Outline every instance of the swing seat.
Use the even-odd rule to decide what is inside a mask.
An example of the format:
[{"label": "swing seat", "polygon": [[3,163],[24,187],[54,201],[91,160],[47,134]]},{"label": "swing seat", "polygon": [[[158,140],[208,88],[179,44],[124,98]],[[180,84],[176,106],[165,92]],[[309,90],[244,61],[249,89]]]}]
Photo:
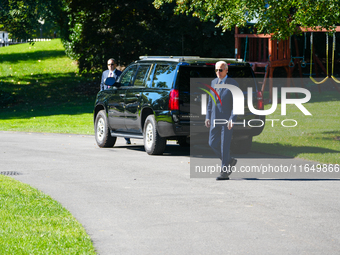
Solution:
[{"label": "swing seat", "polygon": [[335,82],[340,84],[340,80],[337,80],[332,74],[331,77]]},{"label": "swing seat", "polygon": [[308,77],[316,84],[321,84],[325,82],[326,82],[326,81],[328,78],[328,76],[323,79],[323,80],[319,82],[315,80],[312,76]]}]

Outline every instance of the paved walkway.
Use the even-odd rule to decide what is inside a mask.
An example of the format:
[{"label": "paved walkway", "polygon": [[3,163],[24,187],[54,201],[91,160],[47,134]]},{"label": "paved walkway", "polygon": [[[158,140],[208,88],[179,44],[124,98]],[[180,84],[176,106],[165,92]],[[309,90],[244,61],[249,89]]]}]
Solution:
[{"label": "paved walkway", "polygon": [[[58,201],[74,215],[83,225],[92,239],[99,255],[120,254],[283,254],[337,254],[340,249],[339,219],[340,203],[338,197],[340,186],[338,181],[320,180],[290,181],[272,180],[238,179],[225,182],[218,182],[213,178],[190,178],[190,159],[188,152],[175,145],[169,145],[164,156],[148,156],[144,151],[140,140],[134,140],[132,145],[126,146],[123,139],[119,139],[116,148],[102,149],[97,147],[93,136],[0,132],[0,171],[15,171],[22,174],[13,177],[43,191]],[[287,164],[303,164],[312,162],[276,157],[264,157],[264,155],[250,154],[246,157],[239,157],[238,166],[272,162]]]}]

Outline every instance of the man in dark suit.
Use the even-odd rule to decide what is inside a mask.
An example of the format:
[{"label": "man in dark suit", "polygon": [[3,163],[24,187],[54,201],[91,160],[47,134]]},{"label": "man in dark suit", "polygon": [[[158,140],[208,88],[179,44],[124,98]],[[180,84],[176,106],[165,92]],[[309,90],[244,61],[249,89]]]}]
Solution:
[{"label": "man in dark suit", "polygon": [[[100,91],[105,90],[110,88],[111,87],[104,84],[104,83],[107,77],[113,77],[116,79],[120,76],[122,72],[116,69],[117,65],[117,64],[115,60],[116,59],[110,58],[107,63],[108,67],[108,70],[104,71],[102,74],[101,82],[100,87]],[[131,144],[130,138],[125,138],[126,142],[126,144]]]},{"label": "man in dark suit", "polygon": [[[206,127],[210,128],[209,139],[209,145],[222,162],[221,167],[221,175],[215,179],[218,180],[229,180],[229,176],[231,173],[231,169],[238,161],[230,156],[230,149],[233,127],[232,122],[236,122],[236,115],[233,114],[233,99],[231,91],[226,88],[220,88],[216,90],[220,97],[221,103],[215,94],[216,100],[216,106],[210,96],[208,101],[206,118],[205,123]],[[211,82],[211,87],[216,88],[216,84],[228,84],[237,85],[236,81],[228,77],[228,67],[227,63],[223,61],[220,61],[215,64],[215,71],[217,76],[218,77]],[[218,119],[228,120],[228,122],[224,124],[216,124],[214,120]]]},{"label": "man in dark suit", "polygon": [[109,88],[111,86],[106,86],[104,83],[107,77],[113,77],[116,79],[120,76],[122,72],[116,69],[117,65],[117,64],[115,60],[116,59],[110,58],[107,63],[108,65],[108,70],[104,71],[102,74],[101,82],[100,86],[100,90],[104,90]]}]

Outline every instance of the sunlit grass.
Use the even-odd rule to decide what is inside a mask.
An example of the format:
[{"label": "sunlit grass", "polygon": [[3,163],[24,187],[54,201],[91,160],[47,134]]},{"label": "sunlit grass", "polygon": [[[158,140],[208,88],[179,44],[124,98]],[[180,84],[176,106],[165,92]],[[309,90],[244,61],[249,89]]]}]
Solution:
[{"label": "sunlit grass", "polygon": [[32,75],[49,74],[51,75],[59,73],[72,72],[77,74],[78,70],[76,63],[70,60],[65,54],[63,46],[58,38],[50,41],[42,42],[37,42],[33,45],[27,43],[15,45],[8,47],[2,47],[0,52],[1,52],[0,58],[1,62],[0,71],[2,79],[5,80],[14,79],[19,82],[21,81],[23,76]]},{"label": "sunlit grass", "polygon": [[48,196],[26,184],[23,184],[8,177],[0,175],[0,250],[0,254],[96,254],[91,240],[83,228],[70,213],[57,202],[53,200]]},{"label": "sunlit grass", "polygon": [[0,120],[1,126],[1,130],[6,131],[34,132],[60,133],[85,134],[94,135],[93,123],[93,119],[92,114],[86,113],[73,115],[67,114],[62,114],[47,116],[41,116],[25,118],[9,119],[4,120]]},{"label": "sunlit grass", "polygon": [[94,135],[93,120],[93,100],[89,99],[90,100],[85,100],[81,103],[77,104],[61,104],[56,107],[51,106],[45,107],[34,107],[25,111],[18,109],[2,113],[0,120],[0,130],[7,131],[32,132],[61,133],[83,134]]}]

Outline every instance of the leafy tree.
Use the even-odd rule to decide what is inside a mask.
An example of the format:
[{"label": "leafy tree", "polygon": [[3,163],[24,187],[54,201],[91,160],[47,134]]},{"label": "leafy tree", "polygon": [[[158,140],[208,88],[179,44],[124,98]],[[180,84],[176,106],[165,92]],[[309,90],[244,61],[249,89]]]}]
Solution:
[{"label": "leafy tree", "polygon": [[233,49],[234,40],[230,40],[230,33],[224,33],[219,29],[215,28],[216,23],[210,22],[201,23],[197,18],[189,17],[185,15],[173,15],[174,5],[164,6],[158,10],[153,7],[153,0],[141,0],[137,1],[131,0],[122,1],[112,0],[98,0],[94,2],[90,0],[73,0],[66,3],[66,10],[70,24],[70,36],[64,43],[67,54],[74,59],[78,60],[78,64],[81,71],[102,71],[106,66],[107,59],[114,57],[120,64],[125,65],[143,55],[204,55],[214,57],[226,56],[227,48]]},{"label": "leafy tree", "polygon": [[[277,38],[282,39],[286,38],[295,33],[299,33],[297,26],[316,28],[318,26],[328,29],[332,29],[340,20],[340,4],[339,0],[188,0],[182,1],[176,0],[175,12],[189,14],[200,19],[205,21],[212,20],[218,22],[218,26],[225,30],[231,29],[236,26],[243,27],[248,23],[246,21],[257,20],[256,26],[259,33],[272,33]],[[155,7],[159,8],[166,3],[172,3],[174,0],[154,0]]]},{"label": "leafy tree", "polygon": [[4,29],[11,33],[12,38],[25,39],[30,39],[36,34],[36,30],[39,29],[40,25],[39,21],[47,21],[47,23],[54,23],[60,27],[63,31],[67,30],[67,21],[64,14],[63,9],[63,4],[62,0],[1,0],[0,5],[0,24],[2,24]]}]

